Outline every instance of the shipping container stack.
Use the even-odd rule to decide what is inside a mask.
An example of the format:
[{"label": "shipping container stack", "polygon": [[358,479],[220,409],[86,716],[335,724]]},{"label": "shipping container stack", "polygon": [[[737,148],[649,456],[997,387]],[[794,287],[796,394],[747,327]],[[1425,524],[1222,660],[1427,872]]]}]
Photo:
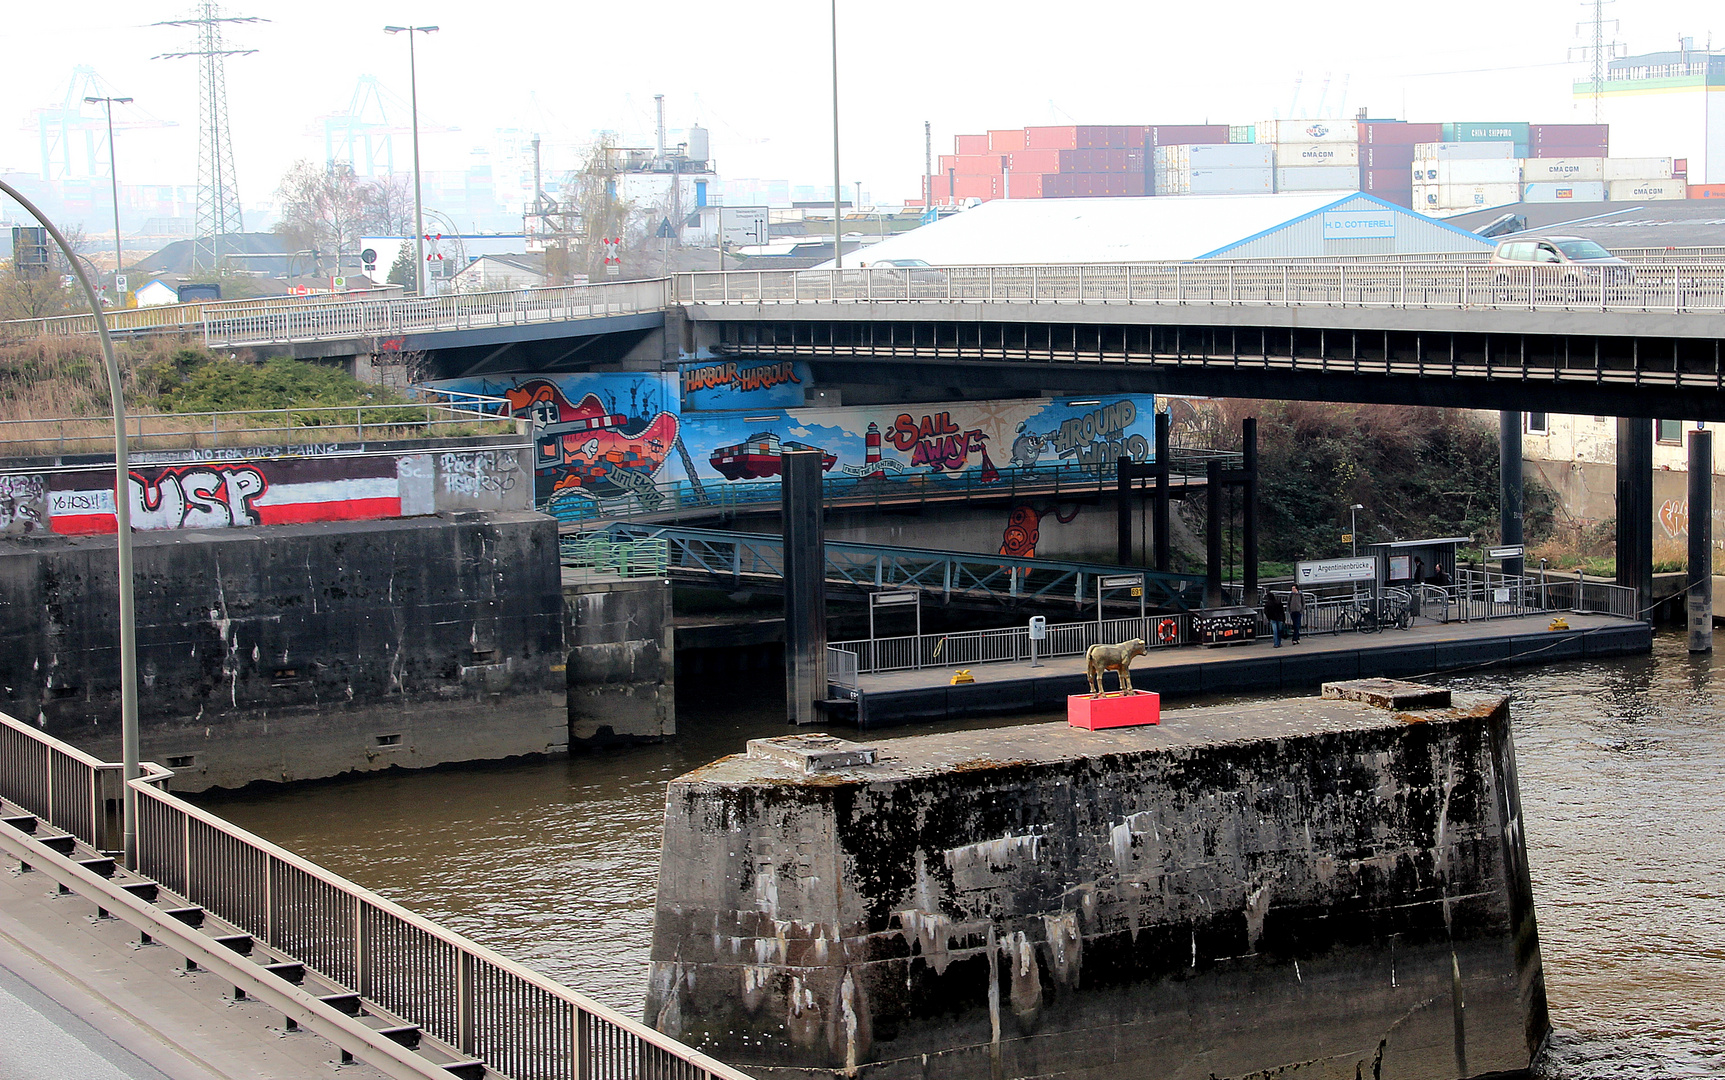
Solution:
[{"label": "shipping container stack", "polygon": [[1357,189],[1359,164],[1358,125],[1355,120],[1266,120],[1257,125],[1256,142],[1274,147],[1275,173],[1275,190],[1279,192],[1305,192],[1352,191]]},{"label": "shipping container stack", "polygon": [[997,130],[955,137],[955,154],[941,156],[930,186],[937,205],[1001,199],[1344,191],[1361,190],[1387,201],[1439,216],[1485,207],[1528,202],[1725,198],[1725,185],[1689,186],[1684,158],[1609,158],[1609,131],[1605,125],[1504,122],[1411,123],[1397,120],[1304,120],[1267,120],[1254,125],[1055,126]]},{"label": "shipping container stack", "polygon": [[1418,144],[1441,142],[1443,125],[1434,123],[1413,123],[1389,120],[1366,120],[1358,124],[1359,189],[1386,201],[1411,208],[1415,207],[1413,168]]}]

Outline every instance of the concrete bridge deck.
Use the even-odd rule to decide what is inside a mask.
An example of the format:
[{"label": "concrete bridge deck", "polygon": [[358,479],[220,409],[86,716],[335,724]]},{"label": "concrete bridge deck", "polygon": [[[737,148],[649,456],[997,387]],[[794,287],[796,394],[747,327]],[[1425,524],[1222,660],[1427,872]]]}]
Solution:
[{"label": "concrete bridge deck", "polygon": [[[1651,624],[1605,615],[1567,614],[1568,631],[1548,631],[1552,613],[1447,625],[1421,620],[1407,630],[1305,634],[1300,644],[1275,649],[1266,637],[1246,645],[1155,648],[1133,663],[1134,686],[1170,699],[1215,694],[1314,689],[1322,682],[1381,676],[1411,678],[1478,668],[1646,653],[1651,649]],[[1034,712],[1063,713],[1067,695],[1087,692],[1083,656],[1044,659],[1036,669],[1024,661],[964,665],[975,682],[951,686],[955,665],[859,676],[858,727],[869,728],[961,717]]]}]

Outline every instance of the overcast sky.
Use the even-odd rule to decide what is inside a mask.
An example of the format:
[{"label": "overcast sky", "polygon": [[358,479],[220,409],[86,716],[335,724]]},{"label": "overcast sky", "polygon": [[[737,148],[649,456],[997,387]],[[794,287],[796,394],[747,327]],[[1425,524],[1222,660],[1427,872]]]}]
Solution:
[{"label": "overcast sky", "polygon": [[[944,4],[915,0],[839,0],[843,177],[885,203],[918,193],[925,119],[933,122],[935,153],[950,152],[954,133],[1039,124],[1245,122],[1288,114],[1301,75],[1298,115],[1314,115],[1327,79],[1326,116],[1368,107],[1372,115],[1415,119],[1588,121],[1591,115],[1571,105],[1570,82],[1586,70],[1568,59],[1592,6],[1572,0],[1517,0],[1491,5],[1269,0],[1187,3],[1050,0]],[[323,158],[322,116],[344,110],[359,75],[371,74],[407,97],[406,42],[380,31],[385,23],[439,24],[443,30],[419,43],[421,121],[459,129],[425,137],[425,169],[461,168],[497,128],[525,128],[570,147],[605,129],[650,139],[654,93],[666,94],[670,126],[707,125],[721,174],[827,184],[832,175],[829,10],[821,1],[570,3],[325,0],[232,0],[228,13],[267,16],[272,22],[231,27],[227,44],[259,51],[228,61],[228,87],[239,182],[246,204],[263,201],[295,158]],[[0,73],[0,171],[37,172],[40,159],[32,110],[62,98],[76,64],[90,66],[118,93],[138,99],[117,116],[176,124],[127,130],[119,138],[124,182],[192,183],[196,164],[196,75],[192,60],[151,60],[156,53],[191,48],[191,30],[147,25],[187,14],[189,5],[166,2],[8,0],[0,21],[8,47]],[[1633,53],[1673,48],[1681,32],[1706,45],[1717,5],[1688,0],[1619,0],[1606,10],[1620,21],[1613,35]]]}]

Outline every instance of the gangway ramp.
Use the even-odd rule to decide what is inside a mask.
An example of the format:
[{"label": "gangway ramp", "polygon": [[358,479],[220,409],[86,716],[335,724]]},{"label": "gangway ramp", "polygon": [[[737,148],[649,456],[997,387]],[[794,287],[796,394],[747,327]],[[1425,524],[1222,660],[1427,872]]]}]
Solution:
[{"label": "gangway ramp", "polygon": [[[1153,572],[1126,566],[883,545],[828,541],[824,544],[828,585],[858,590],[915,589],[937,596],[944,602],[954,598],[985,599],[1009,607],[1028,601],[1071,601],[1078,609],[1097,604],[1100,589],[1109,589],[1109,602],[1126,601],[1126,585],[1114,584],[1124,578],[1142,576],[1142,595],[1130,597],[1148,609],[1190,610],[1200,606],[1205,579],[1200,575]],[[777,535],[618,522],[594,531],[565,537],[565,543],[577,543],[580,537],[602,536],[615,543],[659,538],[667,542],[669,573],[684,577],[727,580],[735,584],[780,581],[783,576],[783,539]]]}]

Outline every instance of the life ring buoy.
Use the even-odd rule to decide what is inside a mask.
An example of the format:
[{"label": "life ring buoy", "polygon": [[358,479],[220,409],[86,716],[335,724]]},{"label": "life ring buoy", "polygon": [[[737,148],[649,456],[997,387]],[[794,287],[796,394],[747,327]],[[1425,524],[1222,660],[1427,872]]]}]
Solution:
[{"label": "life ring buoy", "polygon": [[1172,644],[1177,641],[1179,634],[1179,626],[1176,620],[1172,618],[1165,618],[1159,622],[1156,629],[1157,639],[1160,644]]}]

